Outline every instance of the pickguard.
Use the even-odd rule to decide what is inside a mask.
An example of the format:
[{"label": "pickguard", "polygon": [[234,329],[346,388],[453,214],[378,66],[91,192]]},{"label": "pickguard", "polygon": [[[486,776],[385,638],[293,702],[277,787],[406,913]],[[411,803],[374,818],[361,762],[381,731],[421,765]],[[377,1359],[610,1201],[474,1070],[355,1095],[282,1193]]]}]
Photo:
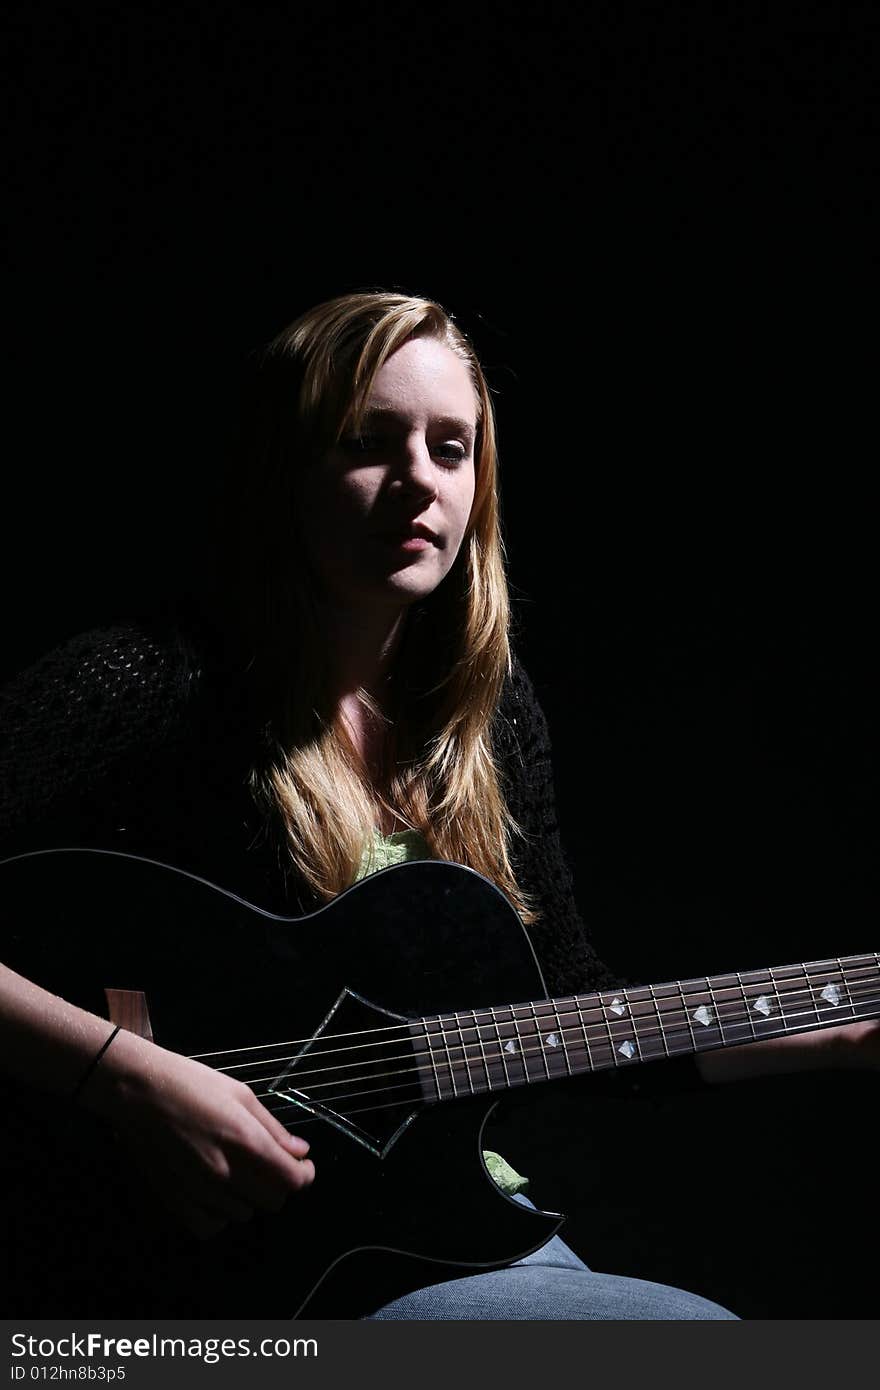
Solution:
[{"label": "pickguard", "polygon": [[311,1115],[326,1122],[382,1160],[401,1134],[409,1127],[424,1103],[417,1081],[417,1064],[405,1017],[382,1008],[347,987],[343,989],[318,1028],[280,1074],[270,1083],[269,1091]]}]

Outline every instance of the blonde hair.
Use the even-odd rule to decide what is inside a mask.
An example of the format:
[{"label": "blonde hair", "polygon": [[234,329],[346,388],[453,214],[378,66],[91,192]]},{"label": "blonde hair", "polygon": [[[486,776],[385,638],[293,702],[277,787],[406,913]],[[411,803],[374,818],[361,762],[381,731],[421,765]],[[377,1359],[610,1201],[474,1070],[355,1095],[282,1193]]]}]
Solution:
[{"label": "blonde hair", "polygon": [[[471,343],[437,302],[385,291],[346,294],[310,309],[283,331],[259,354],[235,514],[236,551],[234,604],[238,626],[245,631],[252,675],[265,711],[263,755],[250,772],[251,793],[279,832],[280,861],[296,868],[320,900],[329,900],[353,882],[372,837],[380,808],[423,834],[433,857],[469,865],[498,885],[529,924],[538,916],[517,884],[509,855],[510,838],[520,832],[504,800],[491,747],[490,727],[510,668],[509,603],[499,519],[495,423],[489,389]],[[294,469],[320,460],[348,429],[358,428],[377,372],[396,349],[416,335],[440,340],[467,364],[476,395],[475,495],[464,537],[453,567],[432,594],[410,609],[383,710],[362,690],[360,699],[385,726],[384,761],[377,784],[371,784],[332,698],[318,618],[318,593],[301,549],[292,497]]]}]

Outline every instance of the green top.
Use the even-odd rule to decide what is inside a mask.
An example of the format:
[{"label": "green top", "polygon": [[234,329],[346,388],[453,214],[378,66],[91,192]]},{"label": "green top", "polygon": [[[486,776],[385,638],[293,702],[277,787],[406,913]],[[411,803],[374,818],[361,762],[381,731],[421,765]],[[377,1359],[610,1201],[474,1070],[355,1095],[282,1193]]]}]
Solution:
[{"label": "green top", "polygon": [[[376,828],[372,844],[365,847],[355,881],[359,881],[372,873],[398,864],[432,857],[427,843],[421,833],[415,830],[405,830],[385,836]],[[483,1157],[491,1177],[505,1194],[511,1196],[528,1187],[528,1178],[519,1174],[497,1153],[483,1150]]]},{"label": "green top", "polygon": [[427,844],[421,833],[415,830],[404,830],[385,837],[375,829],[373,843],[365,848],[355,882],[373,873],[400,863],[423,859],[430,859],[431,855]]}]

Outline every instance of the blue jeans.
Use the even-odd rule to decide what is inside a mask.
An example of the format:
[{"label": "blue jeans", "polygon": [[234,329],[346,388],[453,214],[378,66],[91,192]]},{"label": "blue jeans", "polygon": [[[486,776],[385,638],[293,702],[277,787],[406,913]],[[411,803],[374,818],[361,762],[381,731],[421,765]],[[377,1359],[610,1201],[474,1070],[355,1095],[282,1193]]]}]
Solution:
[{"label": "blue jeans", "polygon": [[[693,1293],[647,1281],[592,1272],[557,1235],[542,1248],[519,1262],[500,1270],[461,1278],[419,1289],[380,1308],[369,1320],[736,1320],[736,1314]],[[514,1199],[531,1206],[520,1194]]]}]

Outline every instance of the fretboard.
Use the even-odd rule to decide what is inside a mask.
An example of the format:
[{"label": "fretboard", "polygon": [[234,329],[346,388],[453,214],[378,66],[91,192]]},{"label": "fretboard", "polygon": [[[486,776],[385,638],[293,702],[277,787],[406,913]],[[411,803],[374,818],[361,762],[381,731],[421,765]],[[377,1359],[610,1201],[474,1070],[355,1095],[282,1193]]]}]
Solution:
[{"label": "fretboard", "polygon": [[432,1101],[507,1089],[512,1087],[746,1043],[880,1016],[880,955],[876,953],[723,975],[432,1016],[412,1022],[409,1029],[418,1055],[425,1098]]}]

